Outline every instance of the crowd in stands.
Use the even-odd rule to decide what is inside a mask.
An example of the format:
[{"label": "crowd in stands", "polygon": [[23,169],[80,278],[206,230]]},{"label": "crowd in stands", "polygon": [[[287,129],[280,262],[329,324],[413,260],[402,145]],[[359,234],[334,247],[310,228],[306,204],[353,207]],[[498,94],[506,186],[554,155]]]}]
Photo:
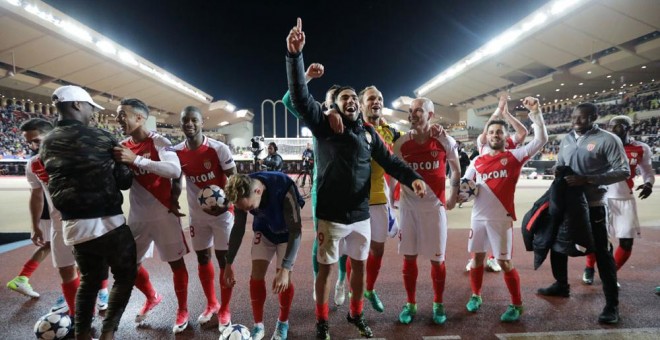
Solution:
[{"label": "crowd in stands", "polygon": [[[637,140],[647,143],[654,153],[652,157],[654,161],[660,161],[660,137],[658,133],[660,126],[660,114],[647,119],[636,119],[635,113],[651,110],[660,110],[660,81],[648,84],[641,85],[622,94],[616,91],[598,94],[588,98],[598,105],[600,117],[608,117],[625,114],[630,116],[635,122],[631,136]],[[3,99],[3,104],[0,108],[0,159],[25,159],[30,157],[30,150],[23,141],[19,128],[20,124],[27,119],[39,117],[50,120],[54,120],[56,116],[52,106],[43,105],[36,105],[32,102],[15,102]],[[571,131],[570,116],[578,100],[555,104],[548,104],[542,108],[550,136],[561,135]],[[162,123],[157,123],[157,131],[176,145],[186,139],[179,128],[170,124]],[[111,132],[119,140],[124,138],[119,126],[110,116],[100,116],[97,123],[99,127]],[[541,153],[535,159],[554,160],[558,150],[560,138],[551,138]],[[249,156],[252,152],[250,148],[233,146],[229,143],[230,148],[235,155],[245,154]],[[207,136],[226,142],[226,136],[215,132],[207,132]],[[447,126],[447,130],[465,131],[469,129],[464,125]],[[531,122],[527,119],[522,121],[531,130]],[[601,122],[603,128],[607,122]]]}]

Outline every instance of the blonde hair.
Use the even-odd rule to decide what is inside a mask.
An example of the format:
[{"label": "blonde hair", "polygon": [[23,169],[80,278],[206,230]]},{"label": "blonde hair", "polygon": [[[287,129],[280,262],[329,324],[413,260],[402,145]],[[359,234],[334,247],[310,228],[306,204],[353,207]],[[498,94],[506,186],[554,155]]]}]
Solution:
[{"label": "blonde hair", "polygon": [[229,178],[224,190],[226,197],[230,202],[235,203],[240,199],[249,197],[251,193],[252,182],[252,178],[247,175],[243,174],[235,174]]}]

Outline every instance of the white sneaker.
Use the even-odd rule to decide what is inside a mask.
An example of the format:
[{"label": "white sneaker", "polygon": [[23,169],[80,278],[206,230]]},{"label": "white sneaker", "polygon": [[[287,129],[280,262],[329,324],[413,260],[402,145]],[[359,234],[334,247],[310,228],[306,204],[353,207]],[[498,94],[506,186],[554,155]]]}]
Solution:
[{"label": "white sneaker", "polygon": [[100,289],[97,295],[97,300],[96,304],[99,311],[103,311],[107,310],[108,306],[108,303],[109,293],[107,288]]},{"label": "white sneaker", "polygon": [[339,306],[343,305],[345,301],[345,285],[343,281],[338,280],[335,286],[335,290],[334,299],[336,305]]},{"label": "white sneaker", "polygon": [[252,340],[260,340],[264,338],[265,334],[265,332],[263,324],[255,324],[250,333],[250,336]]},{"label": "white sneaker", "polygon": [[486,262],[486,269],[493,272],[499,272],[502,270],[496,259],[492,258],[489,258]]},{"label": "white sneaker", "polygon": [[51,313],[56,313],[54,312],[61,313],[68,312],[69,308],[67,303],[63,295],[60,295],[56,301],[56,302],[51,308]]},{"label": "white sneaker", "polygon": [[24,276],[18,276],[13,279],[7,283],[7,287],[12,290],[33,298],[37,298],[41,295],[34,290],[29,283],[29,279]]},{"label": "white sneaker", "polygon": [[218,328],[220,333],[222,334],[224,330],[232,325],[231,320],[230,320],[225,324],[221,323],[220,321],[220,317],[218,317]]},{"label": "white sneaker", "polygon": [[474,262],[474,259],[470,258],[465,268],[465,271],[468,272],[470,271],[473,266]]}]

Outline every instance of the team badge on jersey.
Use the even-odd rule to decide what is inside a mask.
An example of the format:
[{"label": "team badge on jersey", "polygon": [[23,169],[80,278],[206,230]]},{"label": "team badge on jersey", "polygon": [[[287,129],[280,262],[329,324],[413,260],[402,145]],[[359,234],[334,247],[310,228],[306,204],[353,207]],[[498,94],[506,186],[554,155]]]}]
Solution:
[{"label": "team badge on jersey", "polygon": [[500,161],[500,163],[504,166],[506,166],[507,162],[508,164],[508,159],[506,158],[502,158]]},{"label": "team badge on jersey", "polygon": [[439,152],[436,150],[432,150],[434,151],[430,151],[432,152],[430,153],[433,159],[436,159],[438,156]]},{"label": "team badge on jersey", "polygon": [[207,170],[210,170],[212,167],[212,163],[211,161],[207,159],[208,160],[204,160],[203,165]]},{"label": "team badge on jersey", "polygon": [[587,150],[589,151],[593,151],[595,147],[595,144],[593,143],[591,143],[587,145]]}]

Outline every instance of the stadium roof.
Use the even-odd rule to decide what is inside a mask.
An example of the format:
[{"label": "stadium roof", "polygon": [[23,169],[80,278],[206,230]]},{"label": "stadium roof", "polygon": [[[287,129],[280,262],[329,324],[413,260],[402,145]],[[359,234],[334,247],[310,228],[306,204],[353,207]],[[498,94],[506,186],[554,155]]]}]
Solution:
[{"label": "stadium roof", "polygon": [[529,96],[538,96],[546,103],[584,96],[652,81],[660,75],[660,1],[650,0],[623,1],[617,0],[556,0],[550,2],[489,42],[428,81],[415,91],[416,95],[428,97],[441,107],[447,109],[451,107],[461,110],[472,108],[487,114],[491,110],[479,110],[497,102],[497,93],[508,89],[513,100]]},{"label": "stadium roof", "polygon": [[207,117],[206,127],[210,128],[223,122],[232,123],[252,119],[252,114],[243,110],[238,110],[233,104],[222,100],[214,102],[210,95],[198,89],[82,24],[54,8],[38,0],[0,0],[0,31],[2,35],[0,42],[0,87],[31,93],[38,98],[48,98],[57,87],[70,84],[82,86],[88,90],[96,102],[113,112],[120,100],[127,97],[136,97],[146,101],[157,114],[169,114],[157,120],[172,123],[178,121],[178,114],[186,105],[194,105],[200,108]]}]

